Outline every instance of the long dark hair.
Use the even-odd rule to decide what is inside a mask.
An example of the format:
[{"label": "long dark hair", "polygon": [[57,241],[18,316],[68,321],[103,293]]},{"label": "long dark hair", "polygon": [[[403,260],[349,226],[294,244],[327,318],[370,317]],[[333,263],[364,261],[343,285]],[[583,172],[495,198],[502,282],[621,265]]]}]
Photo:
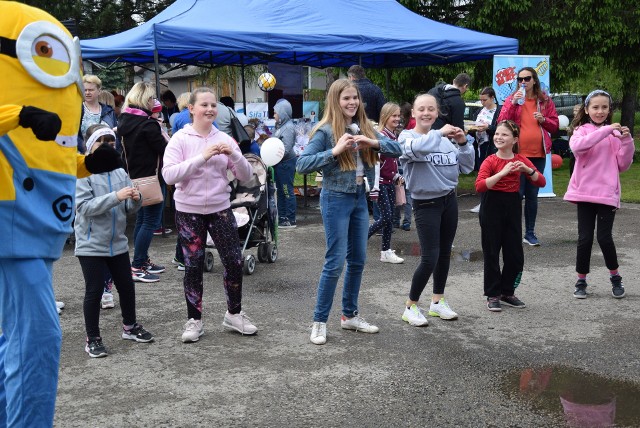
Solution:
[{"label": "long dark hair", "polygon": [[[540,81],[536,70],[531,67],[524,67],[517,71],[517,76],[519,76],[519,73],[523,71],[527,71],[531,72],[534,81],[534,85],[532,89],[534,94],[539,101],[543,103],[546,102],[547,98],[544,92],[541,87]],[[514,93],[519,89],[517,84]]]}]

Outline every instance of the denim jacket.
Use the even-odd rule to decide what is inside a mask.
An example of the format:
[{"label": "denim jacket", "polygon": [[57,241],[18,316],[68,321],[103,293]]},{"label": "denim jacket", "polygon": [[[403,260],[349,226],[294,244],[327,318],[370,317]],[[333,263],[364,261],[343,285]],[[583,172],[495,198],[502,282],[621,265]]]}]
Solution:
[{"label": "denim jacket", "polygon": [[[316,171],[321,171],[323,176],[322,188],[328,190],[347,193],[356,193],[357,189],[356,180],[356,170],[341,171],[338,160],[334,158],[331,151],[334,146],[334,139],[331,126],[327,124],[317,130],[300,156],[297,161],[296,168],[298,173],[306,174]],[[380,153],[388,157],[398,157],[402,154],[400,145],[395,141],[379,135]],[[374,183],[374,167],[363,162],[366,176],[369,183]]]}]

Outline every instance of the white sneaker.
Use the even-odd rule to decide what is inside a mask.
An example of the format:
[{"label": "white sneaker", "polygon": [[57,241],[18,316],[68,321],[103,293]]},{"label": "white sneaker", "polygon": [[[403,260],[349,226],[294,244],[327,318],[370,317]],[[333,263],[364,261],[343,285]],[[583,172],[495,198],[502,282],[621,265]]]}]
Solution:
[{"label": "white sneaker", "polygon": [[479,204],[474,207],[475,208],[470,209],[470,212],[475,213],[479,213],[481,205],[482,204]]},{"label": "white sneaker", "polygon": [[185,330],[182,335],[182,339],[183,343],[190,342],[197,342],[204,332],[203,329],[203,325],[202,320],[196,320],[192,318],[187,321],[184,327]]},{"label": "white sneaker", "polygon": [[61,311],[65,306],[64,302],[58,301],[56,301],[55,303],[56,305],[56,309],[59,316],[61,313]]},{"label": "white sneaker", "polygon": [[104,309],[114,308],[113,294],[111,293],[103,293],[101,300],[101,308]]},{"label": "white sneaker", "polygon": [[399,257],[395,254],[395,250],[394,250],[389,249],[385,251],[381,251],[381,256],[380,261],[384,263],[388,263],[399,264],[404,262],[404,259]]},{"label": "white sneaker", "polygon": [[243,310],[237,314],[231,314],[227,311],[225,314],[223,322],[223,326],[229,329],[232,329],[244,335],[251,335],[257,333],[257,328],[250,320]]},{"label": "white sneaker", "polygon": [[424,326],[428,325],[428,321],[416,304],[412,304],[410,308],[406,308],[402,316],[402,320],[407,322],[413,326]]},{"label": "white sneaker", "polygon": [[431,302],[430,309],[428,313],[430,316],[439,317],[446,320],[456,319],[459,315],[453,311],[443,297],[442,297],[438,303]]},{"label": "white sneaker", "polygon": [[322,322],[314,322],[313,325],[311,334],[310,339],[311,342],[317,345],[321,345],[326,343],[326,323]]},{"label": "white sneaker", "polygon": [[376,333],[380,330],[378,327],[369,323],[359,316],[355,316],[351,318],[347,318],[342,314],[341,321],[341,327],[344,329],[353,330],[368,333]]}]

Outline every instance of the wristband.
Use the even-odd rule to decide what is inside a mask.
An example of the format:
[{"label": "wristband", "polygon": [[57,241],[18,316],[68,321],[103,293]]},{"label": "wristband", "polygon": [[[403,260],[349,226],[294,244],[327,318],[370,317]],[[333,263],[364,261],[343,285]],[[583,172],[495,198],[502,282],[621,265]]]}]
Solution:
[{"label": "wristband", "polygon": [[526,175],[533,177],[532,176],[537,172],[535,168],[532,168],[532,172]]}]

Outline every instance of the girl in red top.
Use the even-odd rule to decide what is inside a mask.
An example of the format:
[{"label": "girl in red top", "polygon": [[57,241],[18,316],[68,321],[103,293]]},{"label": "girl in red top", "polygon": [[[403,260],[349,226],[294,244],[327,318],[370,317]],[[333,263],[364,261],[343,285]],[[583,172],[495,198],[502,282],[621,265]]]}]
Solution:
[{"label": "girl in red top", "polygon": [[[476,191],[482,193],[480,213],[481,239],[484,257],[484,293],[487,297],[487,306],[490,311],[497,312],[501,311],[501,302],[513,307],[524,308],[525,304],[514,295],[514,285],[517,275],[523,270],[524,256],[520,238],[522,231],[522,211],[519,193],[521,175],[525,177],[533,186],[542,187],[547,183],[544,177],[527,157],[518,154],[519,127],[512,121],[506,120],[498,123],[494,137],[494,143],[497,149],[497,153],[486,158],[482,164],[476,180]],[[502,249],[504,267],[500,270],[500,253]]]}]

